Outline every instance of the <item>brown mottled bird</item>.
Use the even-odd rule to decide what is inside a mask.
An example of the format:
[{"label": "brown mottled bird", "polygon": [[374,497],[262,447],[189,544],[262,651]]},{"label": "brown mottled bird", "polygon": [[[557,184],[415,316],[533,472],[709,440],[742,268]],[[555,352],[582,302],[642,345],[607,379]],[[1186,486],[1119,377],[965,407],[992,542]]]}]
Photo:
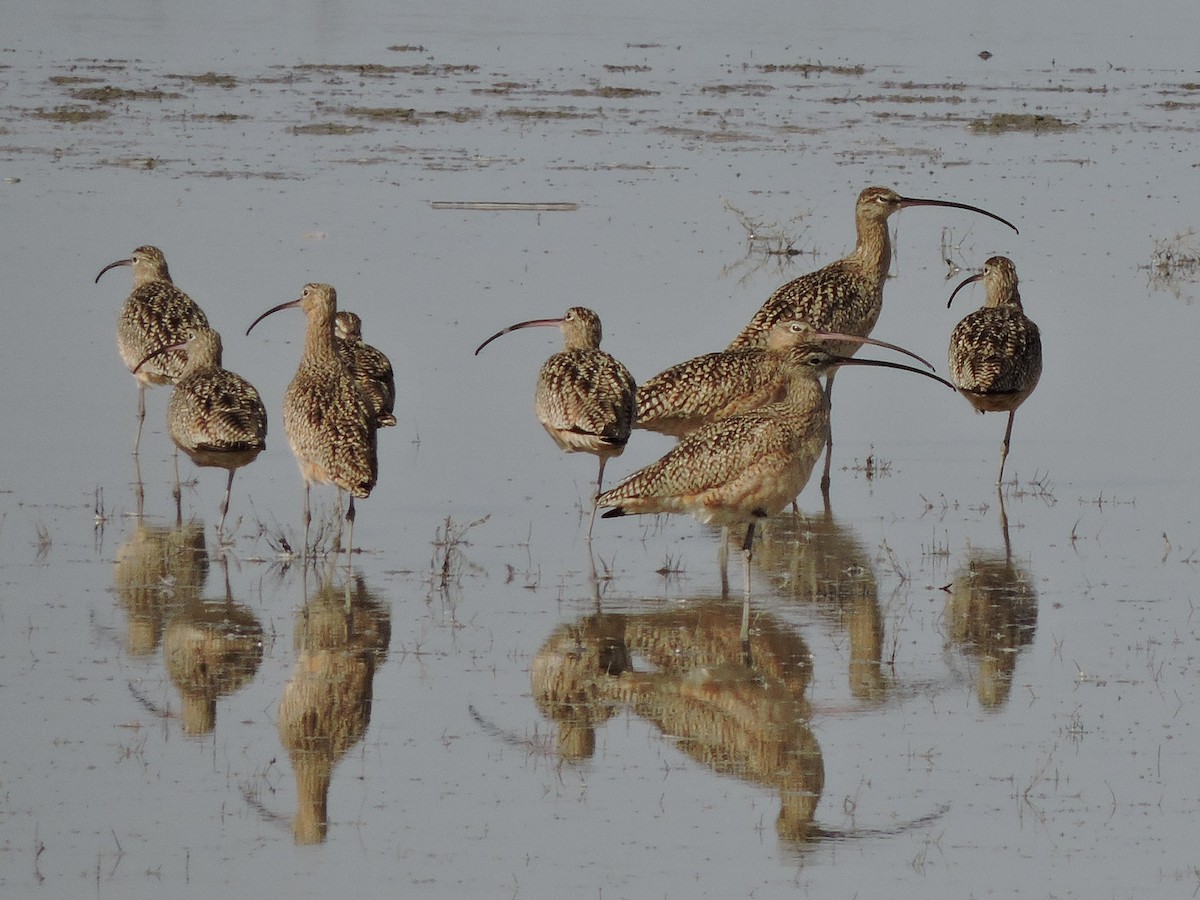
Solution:
[{"label": "brown mottled bird", "polygon": [[[175,346],[187,341],[190,330],[209,326],[206,315],[189,296],[174,285],[163,252],[155,246],[141,246],[134,250],[131,256],[108,264],[96,276],[96,283],[110,269],[120,266],[132,266],[134,287],[123,306],[118,321],[118,348],[122,361],[132,373],[148,355],[168,345]],[[138,452],[145,415],[145,386],[173,383],[181,376],[186,359],[183,351],[176,349],[141,367],[135,374],[139,388],[137,429],[133,453]]]},{"label": "brown mottled bird", "polygon": [[342,360],[353,375],[368,404],[376,428],[395,426],[397,422],[393,412],[396,395],[393,367],[388,357],[381,351],[363,341],[361,318],[353,312],[341,310],[335,316],[335,347]]},{"label": "brown mottled bird", "polygon": [[[883,285],[891,262],[891,248],[887,222],[889,217],[903,208],[913,206],[935,206],[966,210],[989,217],[1017,230],[1010,222],[981,208],[951,201],[903,197],[888,187],[868,187],[859,196],[855,207],[856,247],[849,255],[818,270],[795,279],[777,289],[766,301],[747,326],[728,347],[732,350],[765,345],[769,330],[778,320],[801,319],[817,329],[866,336],[872,331],[881,311]],[[828,490],[833,437],[829,436],[821,490]],[[852,355],[858,346],[847,344],[834,348],[837,353]],[[831,394],[834,373],[830,372],[825,390]]]},{"label": "brown mottled bird", "polygon": [[879,360],[856,359],[835,354],[826,344],[806,344],[789,356],[787,391],[782,401],[703,426],[687,435],[663,457],[628,477],[620,485],[598,496],[597,506],[610,508],[603,518],[646,513],[688,513],[704,523],[724,526],[744,524],[748,527],[742,548],[744,561],[744,628],[748,628],[751,547],[756,521],[778,513],[804,489],[827,438],[829,427],[829,399],[817,380],[842,365],[871,365],[916,372],[951,387],[950,383],[922,370]]},{"label": "brown mottled bird", "polygon": [[[626,367],[609,354],[599,349],[602,334],[599,316],[587,307],[572,307],[560,318],[530,320],[509,326],[486,340],[475,351],[476,355],[491,341],[511,331],[534,326],[559,326],[564,337],[564,350],[549,357],[540,370],[535,397],[535,408],[539,421],[561,449],[567,452],[590,452],[599,458],[597,494],[601,491],[606,460],[622,453],[629,438],[636,411],[636,384]],[[594,503],[588,535],[590,539],[596,511]]]},{"label": "brown mottled bird", "polygon": [[835,332],[821,332],[798,320],[784,320],[772,326],[765,347],[722,351],[699,356],[672,367],[646,381],[638,388],[636,428],[681,437],[702,425],[783,400],[789,383],[789,355],[800,351],[803,345],[819,341],[859,344],[866,343],[887,348],[908,355],[932,368],[926,360],[898,346],[869,338]]},{"label": "brown mottled bird", "polygon": [[346,519],[349,524],[348,560],[353,548],[354,499],[368,497],[377,480],[376,432],[368,404],[352,375],[336,352],[334,345],[334,321],[337,310],[335,289],[329,284],[311,283],[304,287],[300,298],[278,305],[260,315],[247,330],[247,334],[264,318],[283,309],[301,308],[307,316],[305,343],[298,370],[284,394],[284,428],[305,482],[305,553],[309,553],[310,495],[312,482],[331,483],[350,495]]},{"label": "brown mottled bird", "polygon": [[969,284],[983,279],[986,291],[985,305],[961,320],[952,331],[948,356],[951,377],[959,390],[978,412],[1008,411],[1008,421],[1003,441],[997,484],[1001,484],[1016,410],[1036,387],[1042,371],[1042,349],[1039,328],[1024,313],[1018,289],[1018,279],[1014,263],[1005,256],[994,256],[985,262],[982,272],[966,279],[955,288],[947,304],[948,309],[958,291]]},{"label": "brown mottled bird", "polygon": [[267,414],[259,392],[241,376],[222,368],[222,342],[219,334],[210,327],[193,328],[186,341],[156,350],[141,361],[135,369],[136,374],[148,362],[172,351],[182,350],[186,355],[186,362],[170,399],[167,415],[169,433],[176,446],[184,451],[197,466],[220,467],[228,470],[227,487],[221,507],[221,516],[218,534],[223,534],[235,469],[250,464],[265,448]]}]

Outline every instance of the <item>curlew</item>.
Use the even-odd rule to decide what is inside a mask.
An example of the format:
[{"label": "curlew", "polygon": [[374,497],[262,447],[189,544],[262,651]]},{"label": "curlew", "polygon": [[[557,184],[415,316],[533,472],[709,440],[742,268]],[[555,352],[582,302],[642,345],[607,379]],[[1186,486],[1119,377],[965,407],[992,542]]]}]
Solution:
[{"label": "curlew", "polygon": [[[572,307],[560,318],[530,320],[509,326],[486,340],[475,351],[476,356],[491,341],[514,330],[535,326],[559,326],[564,337],[564,349],[548,358],[540,370],[535,395],[535,408],[538,419],[559,447],[566,452],[590,452],[598,457],[597,497],[602,490],[603,475],[608,459],[621,455],[628,441],[636,412],[636,384],[626,367],[609,354],[599,349],[602,335],[600,319],[596,313],[584,307]],[[588,535],[590,541],[596,510],[594,501]]]},{"label": "curlew", "polygon": [[312,483],[330,483],[349,494],[347,561],[352,553],[356,498],[368,498],[377,480],[376,432],[367,402],[350,372],[337,354],[334,344],[334,321],[336,313],[336,290],[329,284],[309,283],[303,289],[300,298],[277,305],[260,315],[247,330],[247,334],[264,318],[283,309],[301,308],[307,316],[305,343],[297,373],[286,390],[284,400],[284,428],[305,482],[305,554],[309,554],[310,498]]},{"label": "curlew", "polygon": [[363,341],[361,318],[353,312],[342,310],[337,313],[335,319],[335,346],[340,357],[355,379],[366,400],[376,428],[395,426],[397,421],[393,413],[396,394],[393,368],[389,359],[382,351]]},{"label": "curlew", "polygon": [[890,349],[912,357],[932,370],[933,366],[921,357],[893,344],[844,333],[817,331],[800,320],[783,320],[771,327],[765,347],[722,351],[703,355],[676,365],[646,381],[638,388],[636,428],[681,437],[701,426],[782,400],[788,385],[789,356],[804,344],[821,341],[855,344],[866,343]]},{"label": "curlew", "polygon": [[241,376],[222,368],[222,342],[219,334],[211,328],[200,327],[191,329],[186,341],[163,347],[147,355],[134,369],[135,374],[162,355],[181,350],[186,354],[186,361],[168,404],[167,419],[170,436],[175,445],[186,453],[197,466],[226,468],[228,472],[226,490],[220,510],[221,514],[218,535],[223,535],[234,475],[237,469],[254,461],[265,448],[267,429],[267,412],[258,391]]},{"label": "curlew", "polygon": [[985,262],[982,272],[964,280],[953,290],[947,305],[948,309],[958,291],[969,284],[983,280],[987,296],[984,305],[961,320],[952,331],[948,354],[950,375],[959,390],[978,412],[1008,412],[1008,419],[1002,445],[997,485],[1001,485],[1016,410],[1036,387],[1042,371],[1042,350],[1039,328],[1024,313],[1018,289],[1018,279],[1014,263],[1005,256],[995,256]]},{"label": "curlew", "polygon": [[174,285],[163,252],[155,246],[140,246],[128,258],[115,261],[104,267],[95,278],[96,284],[109,269],[121,266],[132,266],[134,286],[119,315],[117,333],[119,354],[126,367],[136,375],[139,392],[134,454],[138,453],[145,414],[145,388],[149,385],[173,383],[181,376],[186,359],[182,350],[174,350],[135,371],[148,354],[169,345],[176,346],[186,341],[191,330],[209,326],[206,315],[189,296]]},{"label": "curlew", "polygon": [[896,363],[840,356],[822,344],[806,344],[792,356],[785,398],[779,402],[709,424],[689,434],[659,460],[639,470],[597,498],[597,506],[608,509],[603,518],[646,513],[689,513],[703,523],[723,526],[746,525],[746,533],[742,548],[744,568],[743,642],[748,646],[751,548],[757,520],[779,513],[805,486],[829,434],[829,400],[818,379],[843,365],[879,366],[914,372],[953,387],[935,374]]},{"label": "curlew", "polygon": [[[855,205],[856,247],[847,257],[784,284],[768,298],[746,327],[729,346],[731,350],[764,345],[770,328],[781,319],[801,319],[818,329],[866,336],[871,332],[881,312],[883,284],[890,266],[891,248],[887,220],[901,209],[913,206],[934,206],[965,210],[987,216],[1017,231],[1016,227],[1001,217],[978,207],[952,201],[904,197],[887,187],[870,187],[861,192]],[[830,433],[821,485],[823,491],[828,491],[833,437]],[[833,348],[839,353],[851,356],[858,347],[847,344]],[[826,392],[831,393],[834,374],[831,370],[826,383]]]}]

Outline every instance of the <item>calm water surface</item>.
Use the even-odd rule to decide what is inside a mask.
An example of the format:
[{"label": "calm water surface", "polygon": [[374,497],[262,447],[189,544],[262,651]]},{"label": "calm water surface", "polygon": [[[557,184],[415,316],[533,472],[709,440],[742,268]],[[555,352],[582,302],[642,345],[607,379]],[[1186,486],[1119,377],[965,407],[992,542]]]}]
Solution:
[{"label": "calm water surface", "polygon": [[[1196,228],[1197,12],[1188,4],[1109,14],[977,7],[697,10],[627,4],[584,15],[529,2],[482,14],[460,2],[421,15],[359,2],[304,7],[127,3],[21,7],[0,42],[0,203],[4,224],[0,508],[0,885],[4,896],[326,896],[332,893],[524,897],[1193,896],[1200,883],[1196,841],[1200,529],[1194,516],[1198,282],[1149,269],[1156,245]],[[981,205],[1019,224],[1019,237],[982,217],[915,208],[894,219],[896,260],[877,334],[941,362],[950,330],[983,291],[945,303],[954,284],[993,253],[1011,255],[1047,351],[1042,384],[1017,416],[1002,518],[993,480],[1004,422],[920,381],[853,369],[837,380],[834,481],[828,511],[814,486],[801,495],[802,516],[770,522],[754,563],[753,668],[740,661],[737,602],[721,600],[717,533],[685,519],[598,521],[592,557],[583,539],[593,459],[559,454],[532,416],[534,373],[558,342],[551,331],[522,331],[472,357],[477,342],[504,325],[586,304],[603,316],[606,346],[642,380],[678,360],[725,345],[774,287],[851,249],[853,198],[868,184]],[[313,280],[330,281],[397,367],[399,426],[381,434],[381,484],[359,509],[353,574],[285,564],[279,538],[297,544],[303,495],[278,411],[301,348],[302,315],[278,314],[244,336],[251,320]],[[151,391],[138,469],[131,455],[136,389],[113,349],[129,271],[94,274],[143,242],[163,247],[175,278],[225,335],[225,364],[260,387],[272,416],[267,452],[234,480],[235,543],[222,554],[214,536],[223,475],[183,463],[182,521],[176,524],[164,389]],[[614,479],[659,456],[671,442],[641,434],[608,470]],[[498,212],[434,207],[479,201],[574,203],[572,212]],[[995,133],[972,125],[1029,113],[1062,127]],[[777,240],[753,243],[735,209]]]}]

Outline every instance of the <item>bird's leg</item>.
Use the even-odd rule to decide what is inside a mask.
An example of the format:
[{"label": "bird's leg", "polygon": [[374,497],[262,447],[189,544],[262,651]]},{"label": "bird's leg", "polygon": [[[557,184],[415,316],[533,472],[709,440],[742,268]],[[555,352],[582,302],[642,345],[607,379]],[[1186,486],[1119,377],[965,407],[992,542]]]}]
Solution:
[{"label": "bird's leg", "polygon": [[135,477],[134,481],[135,499],[137,512],[136,514],[139,521],[142,519],[144,511],[144,487],[140,470],[140,462],[136,452],[133,457],[134,463],[134,473]]},{"label": "bird's leg", "polygon": [[718,560],[721,579],[721,590],[723,599],[728,597],[729,593],[728,568],[728,551],[729,527],[726,525],[721,527],[720,541],[718,553]]},{"label": "bird's leg", "polygon": [[311,484],[306,481],[305,486],[305,493],[304,514],[303,518],[304,524],[304,542],[303,546],[302,557],[306,557],[310,554],[309,541],[309,533],[311,521],[310,496],[311,490]]},{"label": "bird's leg", "polygon": [[135,443],[132,453],[135,457],[139,455],[140,439],[145,416],[145,385],[139,380],[138,385],[139,392],[138,397],[137,426],[135,436]]},{"label": "bird's leg", "polygon": [[744,574],[743,587],[743,604],[741,630],[741,638],[743,662],[747,666],[752,665],[749,630],[751,595],[751,550],[755,528],[754,522],[749,522],[742,549]]},{"label": "bird's leg", "polygon": [[182,520],[182,512],[181,501],[182,493],[178,469],[177,451],[173,460],[174,476],[174,484],[172,494],[176,509],[176,517],[177,525],[181,524]]},{"label": "bird's leg", "polygon": [[997,485],[1001,485],[1003,481],[1003,476],[1006,459],[1009,450],[1010,438],[1016,409],[1010,410],[1005,434],[1003,439],[999,473],[997,481]]},{"label": "bird's leg", "polygon": [[590,544],[597,510],[597,501],[599,496],[602,492],[602,480],[607,459],[601,455],[599,463],[599,470],[597,482],[597,491],[593,498],[591,517],[587,539]]},{"label": "bird's leg", "polygon": [[999,516],[1005,548],[1005,556],[1006,562],[1011,562],[1012,553],[1008,521],[1005,505],[1004,494],[1001,486],[997,485],[997,490],[999,509]]},{"label": "bird's leg", "polygon": [[174,481],[173,491],[172,495],[176,505],[177,510],[177,514],[181,515],[181,486],[178,468],[178,452],[177,448],[173,457]]},{"label": "bird's leg", "polygon": [[589,567],[589,583],[592,591],[596,614],[598,616],[602,614],[602,604],[600,592],[600,585],[590,539],[587,544]]},{"label": "bird's leg", "polygon": [[351,564],[351,555],[353,551],[353,532],[355,517],[355,508],[353,494],[349,499],[348,509],[345,517],[348,524],[348,542],[346,548],[346,553],[347,569],[349,569]]},{"label": "bird's leg", "polygon": [[218,540],[220,541],[224,533],[225,523],[230,501],[231,491],[234,475],[236,470],[231,468],[228,475],[227,486],[223,501],[220,508],[221,517],[218,529]]},{"label": "bird's leg", "polygon": [[831,418],[831,400],[832,386],[836,372],[831,372],[826,376],[825,395],[825,402],[830,411],[830,427],[827,435],[825,461],[821,483],[822,494],[827,498],[831,480],[832,447],[833,449]]}]

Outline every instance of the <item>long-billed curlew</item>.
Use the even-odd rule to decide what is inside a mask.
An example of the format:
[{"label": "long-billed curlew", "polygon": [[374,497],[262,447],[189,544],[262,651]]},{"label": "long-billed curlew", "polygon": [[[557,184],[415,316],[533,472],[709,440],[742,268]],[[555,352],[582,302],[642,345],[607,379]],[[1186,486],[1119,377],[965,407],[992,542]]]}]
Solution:
[{"label": "long-billed curlew", "polygon": [[395,426],[397,421],[393,413],[396,394],[393,368],[389,359],[382,351],[363,341],[361,318],[353,312],[341,310],[335,316],[335,347],[346,366],[354,377],[367,402],[376,428]]},{"label": "long-billed curlew", "polygon": [[985,305],[961,319],[952,332],[948,354],[950,375],[959,390],[978,412],[1008,411],[1008,421],[1003,440],[997,484],[1001,484],[1016,410],[1036,387],[1042,371],[1042,349],[1039,328],[1024,313],[1018,289],[1018,279],[1014,263],[1005,256],[993,256],[985,262],[982,272],[964,280],[953,290],[947,305],[948,309],[959,289],[983,279],[986,291]]},{"label": "long-billed curlew", "polygon": [[284,428],[305,482],[305,554],[309,554],[308,539],[311,520],[310,495],[312,482],[331,483],[350,495],[346,520],[349,524],[348,561],[353,547],[354,499],[368,497],[377,480],[376,431],[367,402],[352,375],[338,355],[334,346],[334,321],[336,313],[336,290],[329,284],[311,283],[304,287],[300,298],[277,305],[260,315],[247,330],[247,334],[265,317],[287,308],[301,308],[307,316],[305,343],[298,370],[285,392],[284,405]]},{"label": "long-billed curlew", "polygon": [[782,401],[706,425],[687,435],[663,457],[635,473],[597,498],[597,506],[610,509],[602,517],[652,513],[688,513],[704,523],[725,526],[745,524],[743,638],[748,642],[751,549],[756,522],[779,512],[802,491],[827,440],[829,427],[829,400],[818,379],[842,365],[871,365],[915,372],[952,387],[949,383],[928,372],[891,362],[845,357],[820,344],[808,344],[792,356],[786,393]]},{"label": "long-billed curlew", "polygon": [[[206,315],[189,296],[174,285],[163,252],[155,246],[141,246],[134,250],[131,256],[108,264],[96,276],[96,284],[109,269],[120,266],[132,266],[134,287],[123,306],[118,321],[118,350],[124,364],[132,373],[148,355],[161,348],[186,342],[191,329],[209,326]],[[135,374],[139,390],[137,424],[134,453],[138,452],[145,415],[145,389],[147,385],[174,383],[181,376],[186,359],[182,350],[174,350],[143,366]]]},{"label": "long-billed curlew", "polygon": [[[482,343],[475,351],[476,356],[490,342],[511,331],[532,326],[559,326],[564,337],[564,349],[548,358],[539,373],[535,397],[535,408],[539,421],[561,449],[567,452],[583,451],[595,454],[599,460],[597,491],[599,496],[607,460],[622,453],[628,441],[635,417],[636,382],[624,365],[599,348],[602,336],[600,319],[594,311],[583,307],[572,307],[560,318],[529,320],[505,328]],[[596,509],[594,502],[588,535],[590,540]]]},{"label": "long-billed curlew", "polygon": [[784,320],[771,327],[766,346],[704,354],[669,368],[640,385],[637,392],[637,416],[635,428],[681,437],[703,425],[782,400],[790,377],[788,356],[804,344],[818,341],[875,345],[905,354],[933,369],[926,360],[898,346],[870,338],[834,332],[819,332],[800,320]]},{"label": "long-billed curlew", "polygon": [[[784,319],[800,319],[820,330],[835,331],[865,336],[871,332],[881,312],[883,284],[890,266],[891,248],[887,220],[893,214],[909,206],[938,206],[971,211],[994,219],[1017,231],[1012,223],[982,208],[952,201],[903,197],[888,187],[868,187],[859,196],[855,207],[856,247],[847,257],[786,283],[773,293],[728,348],[735,349],[764,345],[771,326]],[[823,491],[829,488],[832,440],[830,432],[821,486]],[[835,348],[836,352],[852,356],[858,346],[847,344]],[[827,378],[826,391],[831,393],[834,374],[832,370]]]},{"label": "long-billed curlew", "polygon": [[186,353],[186,362],[172,394],[167,411],[168,430],[175,445],[186,453],[197,466],[228,469],[227,486],[222,504],[218,535],[222,535],[229,506],[232,483],[236,469],[249,464],[264,450],[267,431],[267,412],[258,391],[241,376],[222,368],[222,342],[219,334],[210,327],[193,328],[186,341],[161,348],[148,355],[135,368],[135,374],[161,355],[180,350]]}]

